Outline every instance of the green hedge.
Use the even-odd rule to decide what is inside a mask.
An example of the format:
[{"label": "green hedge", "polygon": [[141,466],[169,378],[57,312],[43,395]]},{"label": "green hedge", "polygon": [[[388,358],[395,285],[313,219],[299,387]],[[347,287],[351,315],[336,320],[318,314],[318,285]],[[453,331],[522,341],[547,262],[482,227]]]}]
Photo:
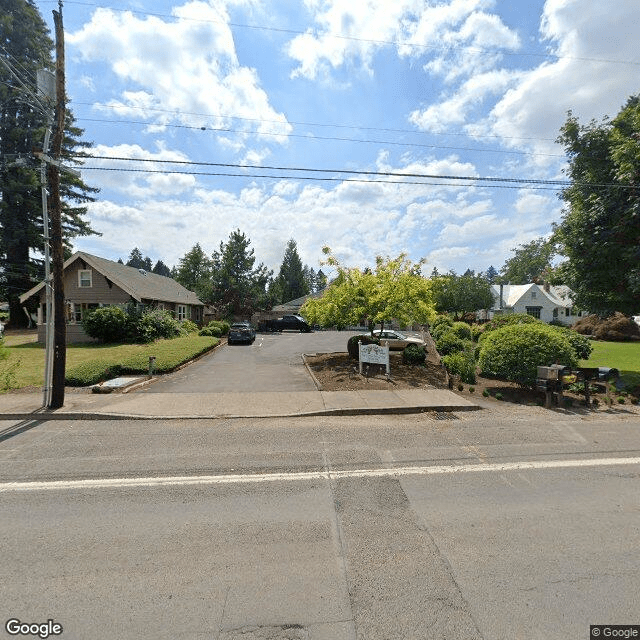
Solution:
[{"label": "green hedge", "polygon": [[450,374],[459,376],[462,382],[473,385],[476,381],[476,362],[473,353],[467,350],[446,355],[442,358],[442,362]]},{"label": "green hedge", "polygon": [[174,340],[167,340],[156,343],[156,348],[146,348],[140,353],[130,355],[118,363],[109,362],[106,357],[86,361],[68,368],[66,372],[65,382],[66,386],[90,386],[121,375],[147,375],[149,368],[149,355],[155,355],[154,372],[159,374],[168,373],[174,370],[182,364],[209,351],[219,344],[219,340],[214,338],[208,340],[179,338]]},{"label": "green hedge", "polygon": [[537,378],[537,366],[547,366],[556,362],[568,366],[577,367],[578,359],[569,340],[559,331],[542,323],[522,324],[504,327],[487,333],[481,345],[478,362],[483,376],[503,379],[515,382],[524,386],[533,386]]}]

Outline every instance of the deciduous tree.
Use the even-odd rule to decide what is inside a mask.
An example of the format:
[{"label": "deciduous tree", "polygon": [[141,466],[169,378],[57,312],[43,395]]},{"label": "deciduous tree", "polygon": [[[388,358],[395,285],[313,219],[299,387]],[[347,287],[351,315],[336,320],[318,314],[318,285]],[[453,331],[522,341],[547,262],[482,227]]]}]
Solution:
[{"label": "deciduous tree", "polygon": [[338,274],[320,298],[307,300],[301,309],[301,314],[312,324],[319,324],[323,326],[345,326],[367,321],[371,333],[378,323],[383,329],[385,323],[394,319],[402,324],[428,323],[435,315],[432,293],[431,282],[423,277],[421,273],[422,261],[414,264],[403,254],[394,259],[377,257],[375,270],[343,267],[337,260],[328,247],[324,247],[323,252],[327,257],[326,263],[335,268]]},{"label": "deciduous tree", "polygon": [[561,193],[566,204],[561,222],[556,226],[555,235],[568,259],[564,267],[564,272],[575,295],[574,301],[579,307],[604,315],[617,310],[629,315],[638,312],[640,293],[640,96],[632,96],[614,120],[592,121],[587,125],[581,125],[570,112],[558,139],[565,147],[569,160],[568,174],[572,184]]},{"label": "deciduous tree", "polygon": [[554,243],[543,237],[527,242],[511,250],[514,254],[511,258],[507,259],[501,270],[499,282],[517,285],[542,282],[547,272],[551,270],[551,261],[556,252]]}]

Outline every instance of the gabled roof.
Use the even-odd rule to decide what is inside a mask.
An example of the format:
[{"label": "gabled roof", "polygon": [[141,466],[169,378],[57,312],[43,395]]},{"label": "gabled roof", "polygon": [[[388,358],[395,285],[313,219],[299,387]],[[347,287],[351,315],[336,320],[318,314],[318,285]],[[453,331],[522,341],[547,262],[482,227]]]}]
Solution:
[{"label": "gabled roof", "polygon": [[[538,292],[545,296],[553,305],[560,307],[571,307],[573,303],[572,300],[572,293],[569,287],[563,285],[559,286],[550,286],[548,291],[542,286],[533,283],[522,285],[502,285],[503,290],[502,294],[504,307],[512,307],[533,288]],[[494,284],[491,286],[495,301],[495,306],[499,306],[500,292],[500,285]]]},{"label": "gabled roof", "polygon": [[[137,301],[148,300],[194,305],[202,305],[196,294],[188,290],[171,278],[141,270],[83,252],[77,252],[63,264],[65,270],[75,262],[81,260],[107,278]],[[44,287],[44,282],[42,282],[20,297],[21,303],[34,295]]]}]

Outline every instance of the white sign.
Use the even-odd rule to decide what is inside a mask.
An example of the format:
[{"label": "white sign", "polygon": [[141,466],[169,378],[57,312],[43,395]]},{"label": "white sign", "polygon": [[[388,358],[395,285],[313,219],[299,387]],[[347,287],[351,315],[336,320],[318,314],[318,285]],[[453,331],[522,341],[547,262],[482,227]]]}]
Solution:
[{"label": "white sign", "polygon": [[385,346],[380,346],[373,344],[364,345],[359,341],[359,370],[362,374],[362,363],[364,362],[376,364],[386,365],[386,373],[388,377],[390,374],[389,349],[388,344]]}]

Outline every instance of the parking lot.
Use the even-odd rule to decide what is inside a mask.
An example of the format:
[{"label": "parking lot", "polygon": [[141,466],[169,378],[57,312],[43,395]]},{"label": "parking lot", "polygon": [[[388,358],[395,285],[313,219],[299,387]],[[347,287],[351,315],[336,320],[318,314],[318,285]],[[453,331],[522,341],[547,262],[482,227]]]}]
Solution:
[{"label": "parking lot", "polygon": [[346,352],[347,342],[353,332],[319,331],[311,333],[301,333],[291,332],[258,334],[254,343],[250,345],[221,345],[215,351],[177,372],[166,376],[146,389],[150,392],[183,393],[296,391],[315,391],[315,386],[302,361],[302,353]]}]

